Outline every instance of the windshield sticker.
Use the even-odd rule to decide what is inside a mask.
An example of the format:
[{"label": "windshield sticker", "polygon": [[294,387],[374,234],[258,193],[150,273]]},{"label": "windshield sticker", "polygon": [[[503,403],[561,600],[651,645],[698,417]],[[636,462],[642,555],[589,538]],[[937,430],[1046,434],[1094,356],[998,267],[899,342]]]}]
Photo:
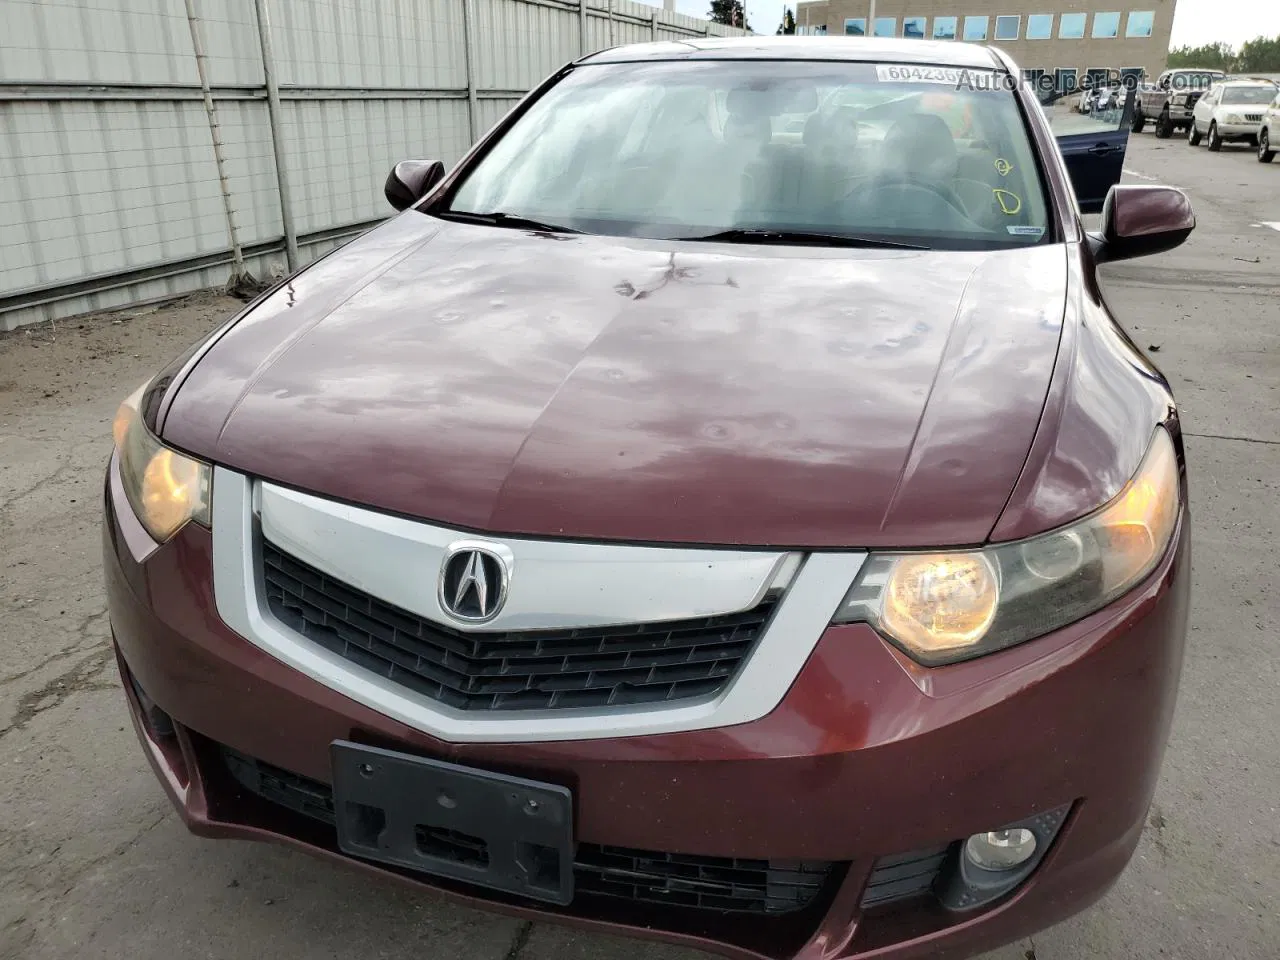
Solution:
[{"label": "windshield sticker", "polygon": [[1022,201],[1020,197],[1010,191],[1000,188],[993,188],[993,193],[1000,207],[1004,214],[1011,216],[1018,214],[1022,208]]},{"label": "windshield sticker", "polygon": [[948,85],[956,89],[983,90],[1001,89],[1000,78],[993,72],[971,70],[964,68],[951,68],[878,64],[876,68],[877,78],[881,82],[932,83]]},{"label": "windshield sticker", "polygon": [[995,168],[999,175],[1006,178],[1013,169],[1013,165],[1007,160],[1003,158],[999,158],[994,161]]},{"label": "windshield sticker", "polygon": [[1010,235],[1032,237],[1038,239],[1044,235],[1045,227],[1030,225],[1010,225],[1005,228]]}]

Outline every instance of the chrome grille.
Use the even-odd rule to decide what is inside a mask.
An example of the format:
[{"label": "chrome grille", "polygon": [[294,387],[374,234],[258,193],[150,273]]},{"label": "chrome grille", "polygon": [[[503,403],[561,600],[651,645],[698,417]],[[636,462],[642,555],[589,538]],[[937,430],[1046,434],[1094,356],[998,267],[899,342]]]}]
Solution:
[{"label": "chrome grille", "polygon": [[460,710],[527,710],[660,703],[712,696],[721,691],[742,667],[768,621],[776,602],[771,598],[742,613],[667,622],[575,629],[492,632],[462,632],[404,611],[337,580],[264,541],[262,574],[270,612],[286,626],[347,660],[433,700]]}]

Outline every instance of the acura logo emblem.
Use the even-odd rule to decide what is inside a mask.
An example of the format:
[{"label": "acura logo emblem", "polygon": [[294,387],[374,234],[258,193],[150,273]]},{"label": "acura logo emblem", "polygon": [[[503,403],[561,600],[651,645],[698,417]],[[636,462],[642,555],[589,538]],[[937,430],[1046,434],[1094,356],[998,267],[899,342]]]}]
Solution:
[{"label": "acura logo emblem", "polygon": [[438,600],[443,610],[459,621],[478,623],[493,619],[500,611],[506,599],[509,576],[508,562],[500,553],[507,552],[488,544],[464,541],[449,546],[441,569],[438,592]]}]

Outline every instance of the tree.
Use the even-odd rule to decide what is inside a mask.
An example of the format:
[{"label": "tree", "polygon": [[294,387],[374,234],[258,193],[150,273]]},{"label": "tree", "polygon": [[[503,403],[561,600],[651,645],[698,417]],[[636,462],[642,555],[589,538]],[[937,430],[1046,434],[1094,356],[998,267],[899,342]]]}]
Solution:
[{"label": "tree", "polygon": [[742,0],[711,0],[708,17],[711,22],[733,27],[750,30],[750,26],[746,19],[745,9]]},{"label": "tree", "polygon": [[793,12],[790,7],[785,7],[782,20],[776,32],[777,35],[794,35],[796,31],[796,25]]},{"label": "tree", "polygon": [[1271,73],[1280,72],[1280,36],[1272,38],[1258,37],[1245,43],[1236,57],[1235,71],[1241,73]]},{"label": "tree", "polygon": [[1246,42],[1237,52],[1227,44],[1222,42],[1195,47],[1182,47],[1171,49],[1167,62],[1169,68],[1201,67],[1221,70],[1228,73],[1280,73],[1280,36],[1269,38],[1260,36]]},{"label": "tree", "polygon": [[1171,49],[1166,63],[1170,69],[1177,68],[1199,67],[1209,69],[1217,69],[1228,73],[1233,69],[1235,57],[1232,47],[1222,41],[1197,47],[1185,46]]}]

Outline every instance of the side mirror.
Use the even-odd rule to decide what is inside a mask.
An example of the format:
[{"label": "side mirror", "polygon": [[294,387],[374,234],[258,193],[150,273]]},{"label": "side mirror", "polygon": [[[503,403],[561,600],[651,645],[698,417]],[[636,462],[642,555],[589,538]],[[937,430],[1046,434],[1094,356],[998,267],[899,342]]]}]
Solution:
[{"label": "side mirror", "polygon": [[1182,190],[1173,187],[1149,185],[1118,185],[1111,188],[1103,206],[1101,235],[1092,237],[1095,257],[1101,263],[1151,255],[1167,251],[1181,245],[1195,228],[1196,222],[1190,200]]},{"label": "side mirror", "polygon": [[392,207],[402,212],[428,194],[445,176],[445,168],[441,161],[407,160],[396,164],[388,176],[384,186],[384,195]]}]

